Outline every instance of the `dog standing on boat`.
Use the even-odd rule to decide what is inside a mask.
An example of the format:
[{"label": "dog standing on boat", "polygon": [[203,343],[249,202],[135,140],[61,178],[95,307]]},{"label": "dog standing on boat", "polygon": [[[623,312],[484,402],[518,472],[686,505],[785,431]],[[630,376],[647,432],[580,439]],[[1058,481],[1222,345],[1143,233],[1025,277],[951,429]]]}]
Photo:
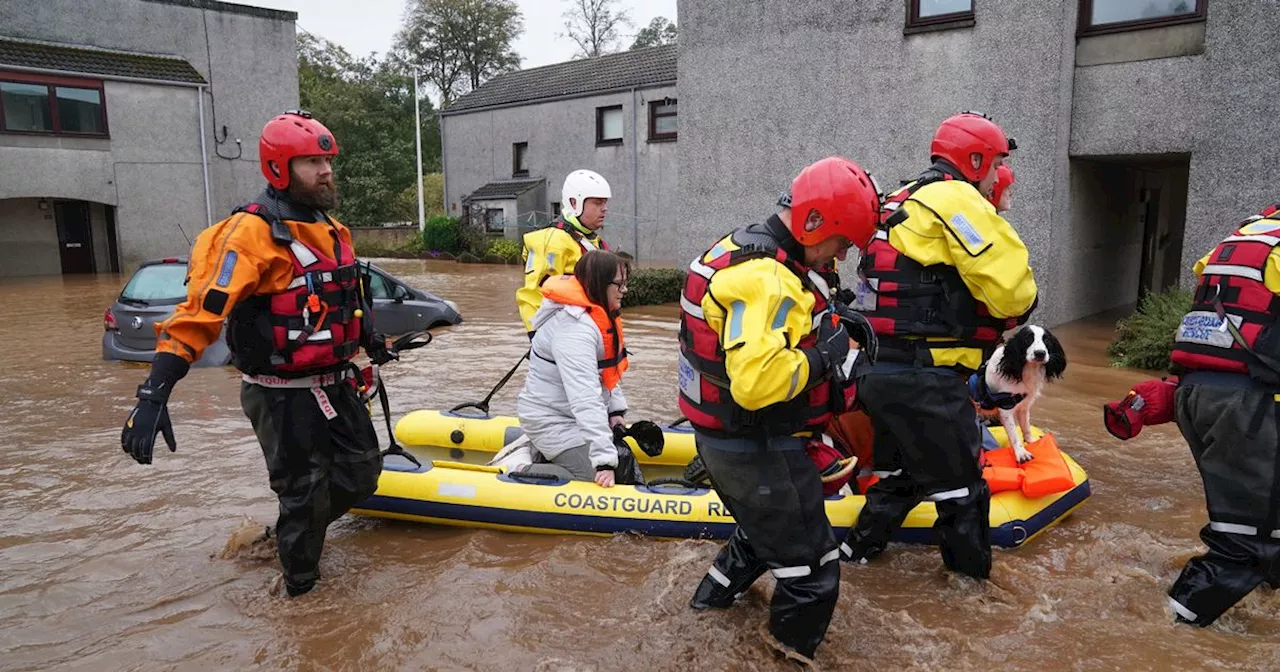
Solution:
[{"label": "dog standing on boat", "polygon": [[978,374],[982,384],[974,396],[982,411],[989,413],[994,409],[1008,437],[1019,463],[1029,461],[1033,456],[1023,445],[1031,441],[1031,408],[1039,397],[1047,383],[1061,379],[1067,365],[1065,352],[1060,343],[1048,330],[1036,325],[1026,325],[1018,329],[997,348]]}]

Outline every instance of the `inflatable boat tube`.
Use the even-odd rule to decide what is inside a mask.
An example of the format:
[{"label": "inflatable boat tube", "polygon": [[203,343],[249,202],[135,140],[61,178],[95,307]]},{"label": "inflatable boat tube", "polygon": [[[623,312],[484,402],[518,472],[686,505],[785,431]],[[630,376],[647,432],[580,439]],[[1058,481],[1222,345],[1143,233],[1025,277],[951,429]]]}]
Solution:
[{"label": "inflatable boat tube", "polygon": [[[387,456],[375,495],[354,507],[351,514],[445,525],[537,533],[603,535],[627,532],[660,538],[727,538],[734,528],[734,521],[713,490],[674,485],[617,486],[606,489],[592,483],[505,473],[495,467],[444,461],[429,461],[419,468],[398,456]],[[1073,485],[1067,490],[1031,499],[1018,489],[993,494],[990,509],[991,540],[994,547],[1018,547],[1061,521],[1091,495],[1087,473],[1064,451],[1061,455],[1071,472]],[[934,504],[925,501],[912,510],[893,540],[908,543],[933,544]],[[840,535],[855,521],[865,499],[859,495],[836,495],[826,499],[827,516]]]}]

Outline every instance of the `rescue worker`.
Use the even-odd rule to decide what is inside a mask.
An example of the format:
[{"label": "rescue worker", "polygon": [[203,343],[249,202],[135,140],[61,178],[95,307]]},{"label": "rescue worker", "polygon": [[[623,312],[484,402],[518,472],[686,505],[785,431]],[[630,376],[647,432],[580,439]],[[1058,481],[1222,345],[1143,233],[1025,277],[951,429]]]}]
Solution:
[{"label": "rescue worker", "polygon": [[599,233],[605,222],[611,190],[607,181],[596,172],[582,169],[571,172],[566,178],[562,187],[561,216],[546,227],[523,235],[522,259],[525,263],[525,277],[523,286],[517,290],[518,309],[531,341],[534,333],[533,319],[542,300],[541,287],[548,277],[570,273],[585,252],[598,249],[609,251],[609,247]]},{"label": "rescue worker", "polygon": [[966,382],[998,344],[1002,332],[1025,321],[1037,302],[1037,289],[1025,246],[1015,231],[983,196],[995,183],[998,168],[1016,144],[984,114],[964,113],[943,120],[931,143],[931,168],[887,198],[881,227],[859,262],[860,281],[851,307],[867,316],[879,338],[878,361],[859,386],[875,430],[874,467],[879,480],[868,489],[866,503],[841,548],[843,559],[863,564],[881,553],[910,510],[923,500],[936,502],[938,517],[935,529],[945,566],[972,577],[987,578],[992,564],[988,520],[990,492],[979,467],[980,430]]},{"label": "rescue worker", "polygon": [[695,430],[696,448],[715,489],[738,525],[697,588],[690,603],[694,609],[727,608],[767,570],[777,579],[768,627],[760,630],[768,646],[792,659],[810,663],[826,632],[838,597],[839,573],[837,542],[826,517],[819,472],[805,451],[808,442],[834,414],[848,409],[854,396],[859,351],[851,348],[851,338],[865,342],[871,332],[865,322],[851,334],[830,303],[828,286],[815,269],[846,255],[850,246],[865,246],[875,232],[880,201],[873,179],[860,167],[844,158],[828,157],[805,168],[792,183],[792,209],[731,233],[693,261],[683,290],[678,371],[680,408]]},{"label": "rescue worker", "polygon": [[988,200],[995,206],[998,213],[1008,212],[1012,206],[1012,193],[1009,188],[1015,183],[1013,171],[1007,164],[1001,164],[997,169],[997,178],[988,196]]},{"label": "rescue worker", "polygon": [[1182,319],[1171,355],[1174,372],[1180,374],[1174,397],[1175,419],[1192,452],[1203,481],[1209,521],[1199,534],[1209,551],[1188,561],[1168,593],[1178,621],[1204,627],[1210,624],[1264,581],[1272,588],[1280,586],[1280,355],[1280,208],[1273,204],[1244,222],[1193,267],[1199,279],[1190,312]]},{"label": "rescue worker", "polygon": [[305,111],[287,111],[266,123],[259,142],[260,166],[269,186],[251,202],[200,234],[193,245],[187,281],[188,296],[170,318],[158,324],[156,353],[149,376],[137,390],[138,403],[128,416],[122,434],[122,448],[141,464],[151,463],[157,433],[173,452],[177,448],[166,404],[175,385],[225,327],[235,367],[242,373],[241,402],[263,451],[272,489],[279,499],[279,517],[274,531],[286,591],[290,597],[312,591],[328,525],[375,491],[382,463],[371,415],[358,396],[352,359],[362,346],[376,365],[394,358],[381,336],[372,333],[372,305],[357,266],[349,230],[325,213],[339,204],[331,161],[340,148],[329,130]]}]

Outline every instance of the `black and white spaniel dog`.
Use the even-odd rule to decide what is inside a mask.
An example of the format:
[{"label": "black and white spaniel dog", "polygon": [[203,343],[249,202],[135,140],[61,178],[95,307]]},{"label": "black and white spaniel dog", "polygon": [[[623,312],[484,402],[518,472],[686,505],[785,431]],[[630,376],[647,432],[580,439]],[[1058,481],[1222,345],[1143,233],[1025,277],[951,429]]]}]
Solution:
[{"label": "black and white spaniel dog", "polygon": [[1020,463],[1030,460],[1033,456],[1024,446],[1024,442],[1031,442],[1031,408],[1047,383],[1061,379],[1067,365],[1065,352],[1057,338],[1044,327],[1027,325],[1020,328],[996,349],[979,374],[983,383],[980,393],[973,396],[983,410],[995,409]]}]

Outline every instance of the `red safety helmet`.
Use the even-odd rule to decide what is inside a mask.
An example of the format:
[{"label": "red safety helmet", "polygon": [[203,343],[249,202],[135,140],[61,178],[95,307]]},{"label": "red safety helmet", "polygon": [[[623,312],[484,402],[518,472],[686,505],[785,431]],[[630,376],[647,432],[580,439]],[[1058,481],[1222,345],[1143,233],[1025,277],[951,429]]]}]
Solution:
[{"label": "red safety helmet", "polygon": [[1002,195],[1015,181],[1013,171],[1008,165],[1002,164],[997,169],[997,178],[989,199],[992,204],[998,208]]},{"label": "red safety helmet", "polygon": [[289,110],[267,122],[260,137],[259,150],[261,171],[271,186],[279,190],[287,189],[290,181],[289,164],[291,159],[302,156],[336,156],[340,150],[331,132],[304,110]]},{"label": "red safety helmet", "polygon": [[[931,161],[941,158],[955,166],[968,181],[976,184],[986,175],[997,156],[1008,155],[1017,145],[1013,138],[1008,138],[1000,127],[984,114],[975,112],[962,112],[943,121],[936,131],[931,144]],[[970,159],[974,154],[981,157],[979,165],[975,167]]]},{"label": "red safety helmet", "polygon": [[[792,202],[791,233],[803,245],[815,245],[836,235],[843,235],[859,248],[865,248],[874,236],[879,219],[881,196],[878,186],[870,174],[855,163],[841,157],[834,156],[822,159],[804,168],[792,183],[791,192]],[[807,227],[808,216],[815,209],[822,215],[822,223],[811,230]]]}]

